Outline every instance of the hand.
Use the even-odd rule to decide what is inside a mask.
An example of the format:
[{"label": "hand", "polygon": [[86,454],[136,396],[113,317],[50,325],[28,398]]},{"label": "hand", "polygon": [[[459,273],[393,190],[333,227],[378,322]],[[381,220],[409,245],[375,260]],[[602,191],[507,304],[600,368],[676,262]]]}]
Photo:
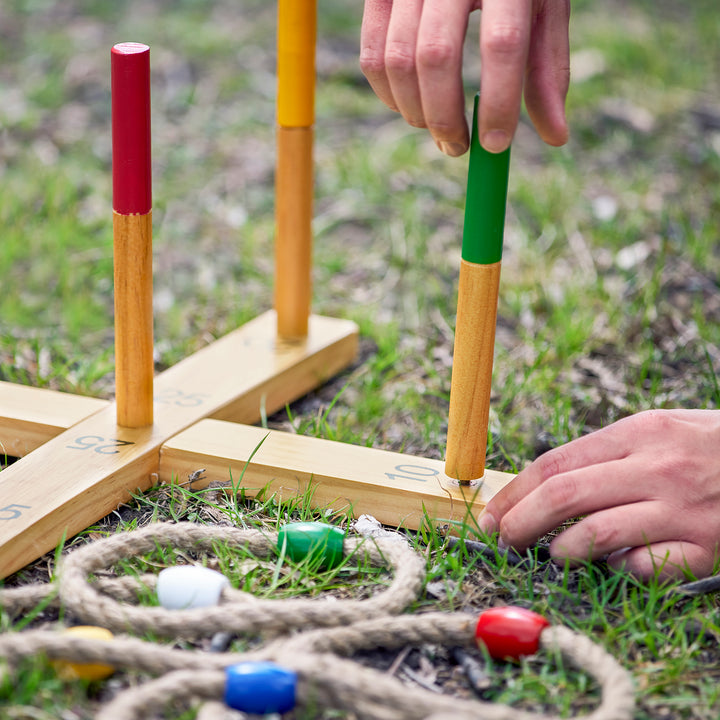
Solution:
[{"label": "hand", "polygon": [[401,113],[410,125],[428,128],[440,150],[454,157],[465,152],[469,145],[462,77],[462,53],[470,12],[482,8],[480,50],[482,63],[480,85],[482,89],[478,125],[481,144],[490,152],[500,152],[509,146],[518,122],[523,88],[527,110],[541,138],[550,145],[563,145],[567,140],[568,132],[564,108],[569,82],[569,0],[365,0],[361,37],[360,65],[376,94],[388,107]]},{"label": "hand", "polygon": [[499,539],[508,546],[522,550],[569,519],[586,516],[553,539],[549,550],[555,559],[588,560],[606,556],[610,566],[626,569],[640,577],[682,577],[690,573],[698,578],[712,574],[719,555],[720,531],[720,410],[655,410],[631,416],[542,455],[492,498],[479,524],[487,532],[499,531]]}]

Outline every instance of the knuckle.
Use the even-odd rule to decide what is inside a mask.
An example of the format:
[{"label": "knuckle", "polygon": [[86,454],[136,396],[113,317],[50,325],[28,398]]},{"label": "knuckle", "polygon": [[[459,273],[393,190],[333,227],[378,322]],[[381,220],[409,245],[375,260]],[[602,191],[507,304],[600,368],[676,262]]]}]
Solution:
[{"label": "knuckle", "polygon": [[640,413],[635,416],[638,423],[642,423],[643,432],[656,433],[664,433],[668,431],[673,423],[673,419],[666,411],[655,409],[651,409]]},{"label": "knuckle", "polygon": [[484,33],[482,43],[484,51],[497,54],[517,54],[523,52],[527,44],[526,39],[526,34],[519,26],[510,24],[495,24]]},{"label": "knuckle", "polygon": [[427,128],[427,125],[424,120],[425,119],[413,117],[408,116],[404,118],[408,124],[412,127],[420,129],[424,129]]},{"label": "knuckle", "polygon": [[447,122],[439,120],[427,119],[427,126],[434,138],[441,141],[459,141],[462,137],[462,128],[459,130],[457,126]]},{"label": "knuckle", "polygon": [[418,66],[424,69],[433,70],[443,70],[456,64],[458,59],[458,53],[455,47],[450,43],[441,39],[435,39],[424,43],[417,49],[417,58]]},{"label": "knuckle", "polygon": [[415,58],[414,47],[404,42],[389,42],[385,50],[384,63],[388,71],[400,75],[408,75],[414,72],[415,68]]},{"label": "knuckle", "polygon": [[546,501],[549,508],[552,508],[553,513],[563,517],[571,517],[574,513],[574,508],[578,495],[578,484],[572,475],[564,475],[555,477],[546,483],[544,487]]},{"label": "knuckle", "polygon": [[372,49],[365,48],[361,53],[359,59],[359,63],[361,70],[366,77],[375,77],[384,73],[385,70],[384,55]]},{"label": "knuckle", "polygon": [[560,446],[547,452],[539,457],[536,461],[543,482],[551,478],[564,472],[565,468],[569,466],[569,457],[565,446]]},{"label": "knuckle", "polygon": [[594,517],[590,516],[576,526],[578,531],[578,540],[580,545],[588,548],[588,555],[594,557],[616,550],[626,544],[621,537],[621,529],[607,522],[596,522]]}]

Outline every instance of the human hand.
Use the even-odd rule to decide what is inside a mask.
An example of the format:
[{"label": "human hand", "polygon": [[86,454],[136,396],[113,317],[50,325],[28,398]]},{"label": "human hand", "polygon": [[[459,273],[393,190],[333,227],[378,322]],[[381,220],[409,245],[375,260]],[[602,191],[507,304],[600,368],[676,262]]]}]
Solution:
[{"label": "human hand", "polygon": [[555,559],[586,560],[608,556],[607,561],[613,567],[625,569],[640,577],[682,577],[689,573],[699,578],[712,574],[720,553],[720,410],[657,410],[642,412],[547,452],[518,474],[516,478],[491,499],[479,524],[489,534],[499,529],[499,540],[512,548],[523,549],[570,518],[586,516],[553,539],[549,548]]},{"label": "human hand", "polygon": [[462,77],[462,53],[470,12],[483,8],[480,35],[481,73],[481,94],[478,124],[480,142],[489,152],[501,152],[509,146],[518,122],[523,91],[527,110],[541,138],[550,145],[563,145],[567,140],[568,133],[564,106],[569,84],[569,0],[386,0],[365,0],[361,37],[360,65],[374,91],[387,106],[401,113],[410,125],[428,128],[439,148],[448,155],[457,156],[465,152],[469,145]]}]

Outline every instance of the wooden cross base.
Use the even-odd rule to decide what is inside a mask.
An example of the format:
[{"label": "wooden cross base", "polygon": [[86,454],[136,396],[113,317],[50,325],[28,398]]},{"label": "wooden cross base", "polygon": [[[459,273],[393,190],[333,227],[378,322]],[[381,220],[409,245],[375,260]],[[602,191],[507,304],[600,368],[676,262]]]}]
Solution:
[{"label": "wooden cross base", "polygon": [[95,522],[129,499],[131,492],[145,490],[158,481],[173,482],[205,467],[206,481],[233,482],[250,498],[264,491],[286,498],[307,492],[313,506],[348,510],[355,516],[368,512],[386,524],[418,529],[426,513],[431,521],[458,522],[477,515],[489,498],[513,476],[488,470],[481,486],[464,489],[444,476],[442,462],[241,425],[259,421],[263,410],[269,415],[311,390],[348,365],[356,357],[358,332],[353,322],[312,316],[307,340],[284,345],[275,341],[276,315],[271,310],[155,377],[154,425],[132,430],[117,425],[115,404],[105,401],[0,382],[0,450],[21,458],[0,473],[0,578],[5,578]]},{"label": "wooden cross base", "polygon": [[308,337],[302,341],[284,344],[276,340],[276,316],[271,310],[156,376],[154,384],[154,424],[137,430],[117,426],[115,404],[0,383],[0,450],[22,458],[0,472],[0,577],[8,576],[98,520],[129,499],[131,491],[148,489],[156,479],[160,449],[164,442],[201,419],[209,417],[248,423],[259,421],[263,410],[269,414],[307,393],[353,361],[357,354],[358,330],[353,322],[316,316],[310,317]]}]

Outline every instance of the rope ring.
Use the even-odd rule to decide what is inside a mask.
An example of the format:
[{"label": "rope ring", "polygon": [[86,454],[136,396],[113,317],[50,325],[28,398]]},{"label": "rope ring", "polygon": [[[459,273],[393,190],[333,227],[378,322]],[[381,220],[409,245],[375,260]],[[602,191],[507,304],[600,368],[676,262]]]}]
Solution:
[{"label": "rope ring", "polygon": [[[49,659],[85,663],[104,663],[162,676],[121,693],[98,713],[97,720],[141,720],[153,711],[160,711],[171,702],[189,704],[196,700],[212,701],[202,718],[212,720],[212,707],[221,718],[228,706],[221,702],[227,693],[227,669],[251,661],[271,661],[297,677],[295,706],[351,711],[365,718],[408,720],[425,717],[437,720],[487,718],[491,720],[555,720],[557,716],[524,711],[505,705],[440,695],[415,686],[410,687],[393,677],[345,659],[357,651],[375,648],[395,649],[408,645],[431,644],[469,648],[477,646],[477,628],[486,614],[507,608],[494,608],[477,618],[466,613],[389,616],[362,621],[347,627],[318,629],[277,641],[252,652],[216,654],[167,648],[133,638],[118,637],[108,641],[83,638],[42,630],[0,636],[0,655],[11,664],[42,651]],[[563,627],[546,625],[540,630],[537,640],[538,650],[550,653],[560,652],[563,658],[593,677],[601,687],[601,700],[594,711],[582,716],[587,720],[631,720],[634,713],[634,693],[631,675],[607,652],[588,638]]]},{"label": "rope ring", "polygon": [[[88,581],[88,575],[106,568],[121,559],[165,545],[210,552],[215,541],[248,547],[259,556],[270,554],[279,534],[229,528],[208,527],[188,524],[160,524],[97,541],[68,555],[59,588],[61,601],[78,616],[108,628],[144,630],[177,637],[210,634],[221,628],[237,633],[266,631],[283,632],[297,628],[316,627],[275,640],[248,653],[209,653],[168,648],[129,637],[102,640],[44,631],[0,634],[0,655],[11,665],[20,658],[43,652],[51,659],[65,663],[98,664],[135,669],[160,677],[121,693],[101,710],[96,720],[138,720],[172,700],[183,703],[205,698],[204,720],[220,719],[227,707],[217,701],[227,699],[231,680],[236,684],[232,702],[238,701],[237,682],[246,682],[248,662],[266,669],[269,661],[278,676],[293,678],[293,704],[311,708],[332,708],[379,720],[468,720],[479,717],[495,720],[554,720],[555,716],[518,710],[509,706],[436,694],[417,686],[409,687],[393,677],[348,660],[356,651],[426,644],[474,648],[480,640],[493,657],[518,656],[544,651],[555,652],[596,679],[603,693],[597,709],[585,717],[591,720],[631,720],[635,699],[631,677],[610,654],[587,638],[563,627],[551,626],[544,618],[521,608],[490,608],[476,619],[466,613],[434,613],[392,616],[414,600],[423,582],[424,562],[407,544],[385,539],[368,544],[343,538],[342,553],[366,550],[372,563],[389,565],[396,573],[390,588],[366,601],[246,600],[247,594],[232,591],[220,606],[176,611],[135,606],[121,601],[133,598],[133,584],[122,578]],[[266,676],[251,678],[252,696],[268,697],[271,707],[273,689]],[[13,593],[6,602],[17,608],[21,599]],[[241,705],[228,703],[237,710],[255,711]],[[286,687],[281,708],[289,707]],[[43,595],[33,588],[32,597]]]},{"label": "rope ring", "polygon": [[214,607],[172,610],[161,607],[142,607],[126,603],[103,593],[87,579],[89,575],[107,569],[120,560],[147,553],[163,546],[211,553],[215,542],[222,542],[231,547],[245,547],[258,557],[269,557],[274,553],[278,540],[278,533],[228,527],[202,526],[191,523],[157,523],[135,531],[113,535],[77,549],[64,558],[59,580],[59,594],[63,605],[84,622],[102,626],[114,632],[151,632],[164,637],[197,637],[210,635],[220,629],[237,634],[256,632],[279,634],[301,627],[326,627],[353,622],[378,615],[399,613],[418,597],[425,577],[425,562],[406,543],[382,538],[372,540],[344,538],[343,551],[346,556],[362,549],[374,566],[388,566],[395,574],[389,588],[365,600],[333,600],[326,602],[304,599],[266,600],[254,598],[248,603],[248,594],[227,589],[222,592],[221,604]]},{"label": "rope ring", "polygon": [[[280,668],[295,674],[296,684],[295,707],[349,711],[362,717],[380,720],[415,720],[419,718],[471,720],[480,717],[492,720],[557,720],[558,716],[520,710],[507,705],[440,695],[416,686],[407,686],[393,676],[363,666],[336,654],[349,655],[358,650],[383,647],[388,649],[425,642],[465,647],[476,647],[475,618],[463,613],[430,613],[418,616],[385,617],[359,622],[351,626],[307,632],[252,653],[213,657],[203,653],[168,650],[163,663],[166,674],[141,686],[123,692],[101,710],[96,720],[142,720],[149,712],[160,711],[171,702],[188,704],[196,700],[211,701],[219,716],[228,707],[220,702],[227,696],[227,664],[260,659],[273,661]],[[587,720],[631,720],[634,713],[634,691],[631,677],[610,654],[586,637],[560,626],[546,626],[539,634],[539,649],[549,653],[559,652],[565,660],[592,676],[600,685],[602,696],[596,710],[582,716]],[[120,661],[125,650],[118,649],[113,654]],[[132,661],[125,655],[122,664],[127,665]],[[203,720],[211,720],[211,713],[205,712]],[[97,648],[93,658],[103,653]],[[56,644],[53,655],[60,650]]]}]

